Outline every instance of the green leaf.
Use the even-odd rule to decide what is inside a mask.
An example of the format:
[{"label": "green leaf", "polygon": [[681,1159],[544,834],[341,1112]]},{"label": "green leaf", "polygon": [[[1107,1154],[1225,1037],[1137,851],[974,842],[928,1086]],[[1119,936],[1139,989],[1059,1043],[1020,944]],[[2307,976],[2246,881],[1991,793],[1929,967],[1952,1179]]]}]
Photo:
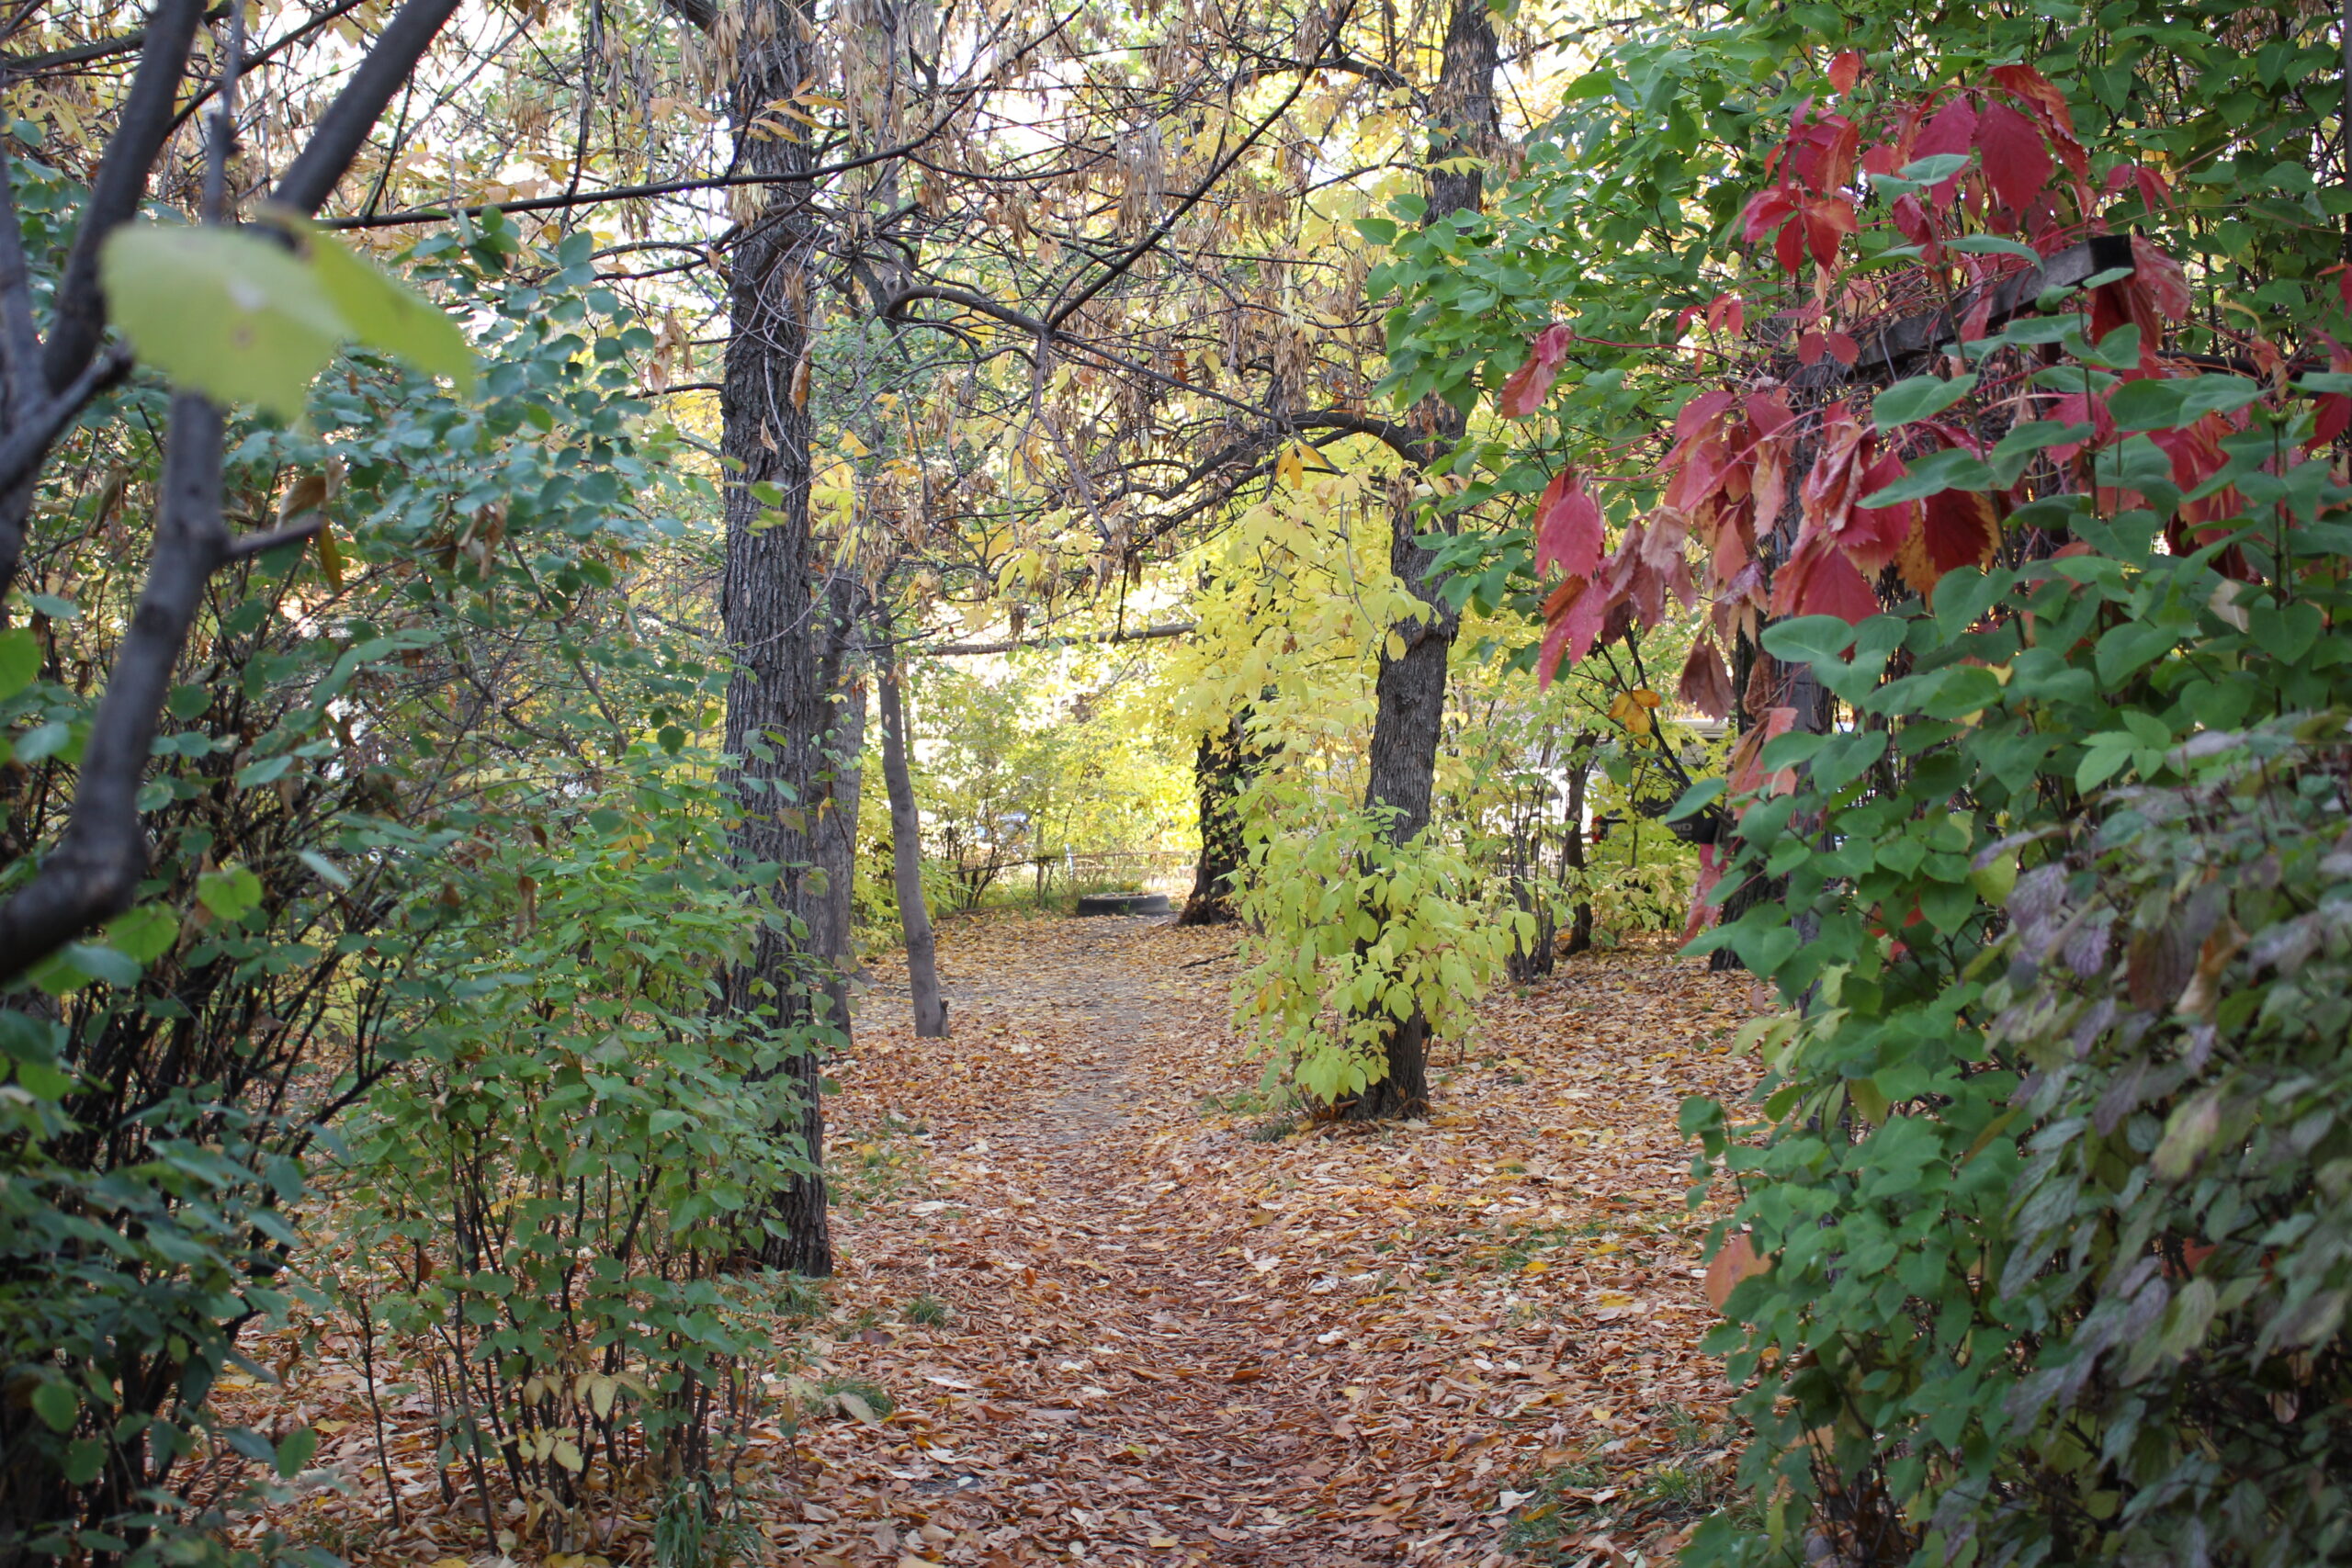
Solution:
[{"label": "green leaf", "polygon": [[347,890],[352,885],[349,875],[323,855],[314,851],[304,850],[298,852],[298,858],[323,882],[339,891]]},{"label": "green leaf", "polygon": [[1838,615],[1807,615],[1789,618],[1765,627],[1760,637],[1766,650],[1778,659],[1792,662],[1810,662],[1838,658],[1855,642],[1856,627]]},{"label": "green leaf", "polygon": [[14,696],[30,684],[39,672],[41,656],[39,639],[30,628],[19,626],[0,634],[0,700]]},{"label": "green leaf", "polygon": [[30,1397],[33,1409],[42,1421],[54,1431],[62,1433],[71,1430],[78,1418],[81,1399],[71,1385],[62,1382],[42,1382],[33,1390]]},{"label": "green leaf", "polygon": [[198,902],[213,915],[225,921],[234,921],[260,904],[263,895],[262,886],[257,876],[249,869],[238,864],[232,864],[199,877],[197,891]]},{"label": "green leaf", "polygon": [[2170,651],[2176,642],[2176,628],[2169,625],[2133,621],[2118,625],[2100,636],[2095,649],[2095,663],[2101,683],[2111,686],[2143,666]]},{"label": "green leaf", "polygon": [[1887,430],[1936,414],[1956,403],[1974,389],[1978,378],[1971,372],[1947,380],[1933,377],[1917,377],[1898,382],[1878,394],[1872,404],[1872,419],[1881,430]]},{"label": "green leaf", "polygon": [[96,1479],[104,1468],[107,1451],[105,1445],[94,1439],[75,1439],[69,1445],[60,1468],[67,1481],[74,1485],[85,1485]]},{"label": "green leaf", "polygon": [[314,230],[307,235],[311,268],[351,336],[367,344],[396,355],[428,373],[446,377],[469,391],[476,378],[475,354],[449,315],[345,247],[335,237]]},{"label": "green leaf", "polygon": [[76,1088],[76,1080],[66,1073],[48,1065],[22,1060],[16,1065],[17,1081],[25,1090],[40,1099],[54,1102],[61,1101]]},{"label": "green leaf", "polygon": [[104,931],[108,944],[143,965],[169,951],[178,937],[178,918],[163,905],[150,904],[134,908],[108,924]]},{"label": "green leaf", "polygon": [[223,402],[249,402],[293,422],[300,417],[310,382],[330,358],[345,331],[343,320],[316,276],[277,243],[228,230],[179,228],[147,223],[123,227],[105,243],[100,275],[112,318],[127,333],[141,360],[179,385]]},{"label": "green leaf", "polygon": [[318,1446],[318,1435],[311,1427],[302,1427],[291,1431],[277,1444],[274,1458],[276,1467],[283,1479],[291,1479],[308,1465]]},{"label": "green leaf", "polygon": [[1934,452],[1911,463],[1906,473],[1860,502],[1866,507],[1882,507],[1930,497],[1949,490],[1982,491],[1993,487],[1994,475],[1985,463],[1965,448],[1954,447]]},{"label": "green leaf", "polygon": [[20,765],[32,766],[62,750],[71,738],[71,728],[62,720],[51,720],[34,727],[17,739],[13,749],[14,758]]},{"label": "green leaf", "polygon": [[1944,241],[1945,248],[1973,254],[1996,254],[2015,256],[2039,267],[2044,258],[2030,246],[2018,241],[1985,234],[1976,234],[1959,237]]},{"label": "green leaf", "polygon": [[1682,820],[1696,814],[1718,797],[1724,788],[1725,781],[1719,776],[1695,780],[1675,803],[1662,820],[1670,823]]}]

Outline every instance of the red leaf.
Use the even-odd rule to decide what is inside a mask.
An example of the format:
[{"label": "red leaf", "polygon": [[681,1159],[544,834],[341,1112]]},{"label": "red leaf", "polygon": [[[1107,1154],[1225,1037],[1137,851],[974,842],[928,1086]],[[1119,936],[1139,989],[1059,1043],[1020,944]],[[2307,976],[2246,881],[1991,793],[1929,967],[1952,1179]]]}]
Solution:
[{"label": "red leaf", "polygon": [[[1768,779],[1761,770],[1760,754],[1765,746],[1792,728],[1797,714],[1793,707],[1777,706],[1764,710],[1735,747],[1729,761],[1729,773],[1725,794],[1733,802],[1769,786],[1775,794],[1795,787],[1794,771],[1783,769]],[[1755,668],[1759,671],[1768,668],[1769,660],[1758,660]]]},{"label": "red leaf", "polygon": [[2025,116],[2003,104],[1989,104],[1978,118],[1977,138],[1986,174],[1996,196],[2014,211],[2023,212],[2046,187],[2055,168],[2041,134]]},{"label": "red leaf", "polygon": [[[1839,547],[1859,570],[1873,577],[1894,560],[1912,532],[1918,510],[1917,502],[1875,508],[1854,506],[1847,525],[1837,536]],[[1880,456],[1854,487],[1858,497],[1866,497],[1900,479],[1907,469],[1899,456],[1891,452]]]},{"label": "red leaf", "polygon": [[2352,312],[2352,264],[2338,263],[2321,270],[2319,276],[2323,277],[2335,275],[2340,307],[2347,312]]},{"label": "red leaf", "polygon": [[1842,365],[1850,367],[1857,364],[1860,356],[1859,344],[1846,333],[1834,332],[1827,334],[1826,341],[1828,353]]},{"label": "red leaf", "polygon": [[2188,320],[2194,306],[2183,266],[2164,250],[2136,233],[2132,240],[2133,275],[2129,283],[2143,294],[2161,316],[2177,321]]},{"label": "red leaf", "polygon": [[1567,577],[1590,579],[1598,570],[1603,555],[1604,533],[1600,511],[1571,468],[1555,476],[1540,497],[1535,509],[1538,575],[1555,564],[1561,567]]},{"label": "red leaf", "polygon": [[1800,493],[1801,512],[1807,535],[1817,532],[1833,536],[1846,525],[1847,513],[1857,496],[1855,485],[1857,465],[1863,459],[1866,432],[1855,420],[1842,400],[1824,412],[1815,462],[1804,479]]},{"label": "red leaf", "polygon": [[[1914,160],[1944,153],[1966,153],[1974,146],[1978,124],[1976,112],[1964,98],[1955,99],[1923,126],[1910,152]],[[1929,193],[1939,205],[1949,205],[1957,191],[1960,180],[1957,175],[1935,186]]]},{"label": "red leaf", "polygon": [[1990,496],[1981,492],[1950,490],[1927,498],[1919,533],[1925,558],[1935,578],[1962,566],[1985,564],[1998,542],[1998,527]]},{"label": "red leaf", "polygon": [[1815,260],[1824,267],[1834,264],[1841,237],[1857,231],[1857,216],[1852,204],[1839,197],[1826,197],[1810,199],[1804,204],[1804,221],[1810,250]]},{"label": "red leaf", "polygon": [[1547,599],[1544,612],[1549,624],[1538,660],[1539,687],[1547,688],[1564,657],[1571,667],[1589,652],[1609,607],[1607,593],[1579,577],[1568,577]]},{"label": "red leaf", "polygon": [[1713,638],[1702,632],[1693,644],[1679,680],[1678,694],[1682,702],[1717,720],[1728,717],[1735,704],[1728,670]]},{"label": "red leaf", "polygon": [[1507,417],[1522,418],[1538,412],[1554,383],[1573,336],[1566,325],[1555,322],[1531,339],[1529,358],[1507,379],[1499,398],[1500,412]]},{"label": "red leaf", "polygon": [[1733,406],[1737,400],[1736,394],[1727,389],[1716,389],[1690,399],[1682,405],[1677,415],[1675,432],[1678,442],[1687,440],[1699,434],[1718,415]]},{"label": "red leaf", "polygon": [[1988,73],[1994,85],[2020,100],[2037,105],[2056,122],[2071,128],[2071,112],[2064,95],[2055,85],[2031,66],[2020,64],[1996,66]]},{"label": "red leaf", "polygon": [[1789,558],[1780,568],[1773,583],[1771,611],[1774,615],[1834,615],[1855,624],[1879,612],[1876,592],[1826,533],[1815,531],[1802,538]]},{"label": "red leaf", "polygon": [[1797,355],[1802,366],[1810,367],[1818,363],[1826,352],[1826,341],[1823,333],[1815,331],[1808,331],[1800,335]]},{"label": "red leaf", "polygon": [[1751,243],[1785,223],[1798,207],[1798,193],[1786,184],[1778,184],[1760,190],[1749,199],[1743,212],[1744,236]]},{"label": "red leaf", "polygon": [[1710,331],[1736,338],[1744,334],[1745,305],[1741,296],[1726,293],[1717,295],[1707,307],[1706,318]]},{"label": "red leaf", "polygon": [[[1681,940],[1686,943],[1721,917],[1721,908],[1708,902],[1709,896],[1722,879],[1724,868],[1718,858],[1716,844],[1707,843],[1697,846],[1700,869]],[[1711,1267],[1709,1277],[1712,1287],[1713,1270]]]},{"label": "red leaf", "polygon": [[2352,394],[2324,394],[2317,400],[2315,423],[2312,436],[2309,445],[2315,447],[2332,442],[2352,428]]},{"label": "red leaf", "polygon": [[1774,242],[1775,259],[1783,271],[1794,275],[1802,269],[1804,254],[1804,226],[1800,220],[1792,219],[1782,226]]},{"label": "red leaf", "polygon": [[1850,93],[1864,66],[1864,59],[1860,51],[1849,49],[1838,53],[1831,62],[1827,73],[1832,85],[1841,95]]}]

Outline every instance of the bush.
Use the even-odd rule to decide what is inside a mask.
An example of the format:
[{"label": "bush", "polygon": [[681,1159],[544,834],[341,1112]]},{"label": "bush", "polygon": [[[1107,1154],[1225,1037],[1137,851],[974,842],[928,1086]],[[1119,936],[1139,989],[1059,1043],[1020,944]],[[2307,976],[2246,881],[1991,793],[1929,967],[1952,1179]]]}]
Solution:
[{"label": "bush", "polygon": [[1423,1012],[1433,1038],[1466,1040],[1476,1025],[1475,1004],[1503,976],[1509,956],[1532,932],[1534,918],[1513,905],[1508,886],[1476,871],[1460,853],[1420,834],[1401,847],[1388,841],[1379,813],[1301,793],[1285,807],[1273,803],[1294,793],[1263,782],[1245,796],[1250,860],[1239,907],[1249,926],[1233,996],[1241,1026],[1271,1057],[1270,1077],[1287,1071],[1297,1086],[1327,1105],[1360,1092],[1386,1074],[1384,1036],[1387,1021]]},{"label": "bush", "polygon": [[610,795],[548,842],[508,841],[469,873],[469,900],[511,910],[513,926],[480,930],[469,950],[439,955],[456,979],[453,1002],[425,1019],[409,1068],[375,1096],[352,1128],[342,1291],[389,1330],[392,1358],[428,1392],[443,1432],[442,1463],[464,1465],[488,1509],[493,1491],[526,1500],[526,1529],[569,1551],[588,1541],[587,1500],[627,1481],[666,1484],[712,1467],[711,1446],[744,1422],[757,1381],[745,1367],[771,1349],[754,1302],[721,1275],[741,1238],[743,1212],[804,1166],[784,1058],[813,1044],[717,1007],[716,973],[747,946],[751,916],[726,867],[724,820],[708,773],[642,750],[627,758]]}]

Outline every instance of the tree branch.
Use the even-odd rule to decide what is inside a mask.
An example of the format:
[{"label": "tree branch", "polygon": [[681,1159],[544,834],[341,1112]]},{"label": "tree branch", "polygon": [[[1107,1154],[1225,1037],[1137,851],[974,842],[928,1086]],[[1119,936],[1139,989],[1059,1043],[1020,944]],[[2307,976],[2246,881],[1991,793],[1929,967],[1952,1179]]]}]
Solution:
[{"label": "tree branch", "polygon": [[305,215],[317,213],[344,176],[392,98],[407,80],[461,0],[405,0],[319,122],[311,140],[280,181],[271,199]]},{"label": "tree branch", "polygon": [[229,544],[221,511],[223,423],[219,411],[198,396],[182,393],[173,400],[162,483],[155,551],[141,595],[119,648],[77,770],[72,811],[66,829],[32,880],[0,905],[0,981],[14,980],[92,927],[130,908],[149,857],[136,802],[165,696],[211,574],[226,558]]},{"label": "tree branch", "polygon": [[999,654],[1031,649],[1135,642],[1185,636],[1197,628],[1194,622],[1159,625],[1102,633],[978,643],[948,644],[911,650],[922,657],[952,657]]},{"label": "tree branch", "polygon": [[204,8],[203,0],[160,0],[146,33],[145,46],[116,130],[107,142],[57,288],[51,325],[43,355],[48,387],[55,393],[74,382],[96,353],[104,332],[105,310],[97,275],[99,251],[109,233],[134,216],[153,165],[173,125],[177,90]]}]

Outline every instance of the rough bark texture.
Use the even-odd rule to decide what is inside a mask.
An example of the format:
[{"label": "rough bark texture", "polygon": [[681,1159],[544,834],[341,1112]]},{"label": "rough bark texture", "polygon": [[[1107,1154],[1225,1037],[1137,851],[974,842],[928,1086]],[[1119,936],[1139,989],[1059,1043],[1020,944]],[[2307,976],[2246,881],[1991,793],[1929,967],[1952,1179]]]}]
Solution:
[{"label": "rough bark texture", "polygon": [[904,708],[895,656],[886,653],[877,674],[884,775],[890,810],[894,884],[903,931],[917,1037],[939,1038],[947,1036],[946,1003],[941,993],[936,965],[934,939],[923,892],[921,870],[920,820],[910,773]]},{"label": "rough bark texture", "polygon": [[[1396,628],[1406,647],[1396,658],[1384,653],[1376,682],[1376,715],[1369,761],[1368,803],[1394,810],[1389,837],[1401,844],[1428,825],[1444,705],[1448,659],[1459,620],[1428,579],[1434,554],[1414,542],[1423,524],[1411,506],[1399,504],[1392,514],[1391,570],[1428,605],[1427,618]],[[1430,136],[1430,164],[1491,153],[1496,133],[1494,85],[1499,49],[1487,0],[1452,0]],[[1384,1034],[1386,1076],[1340,1111],[1346,1120],[1365,1121],[1419,1114],[1427,1107],[1427,1021],[1419,1010]],[[1482,166],[1431,168],[1427,177],[1427,224],[1444,222],[1454,213],[1477,210],[1483,196]],[[1449,450],[1465,433],[1464,418],[1449,407],[1439,406],[1427,416],[1439,451]]]},{"label": "rough bark texture", "polygon": [[[808,1022],[827,979],[810,960],[828,913],[830,882],[815,860],[837,675],[818,655],[819,597],[812,584],[808,510],[810,425],[806,407],[807,299],[813,235],[805,213],[805,186],[775,185],[734,250],[722,391],[722,448],[731,467],[725,503],[727,539],[721,611],[735,670],[729,689],[726,749],[741,760],[733,780],[742,809],[734,849],[740,864],[761,867],[777,920],[758,930],[750,956],[725,978],[725,1002],[739,1012],[771,1010],[784,1022]],[[751,6],[729,92],[741,173],[798,175],[810,168],[810,151],[796,131],[778,137],[743,133],[771,100],[790,96],[813,69],[793,9],[773,0]],[[765,1217],[778,1233],[747,1238],[747,1249],[766,1266],[821,1276],[832,1269],[821,1157],[820,1056],[813,1051],[794,1058],[786,1070],[800,1096],[799,1132],[811,1169],[767,1201]],[[780,502],[772,509],[752,487],[773,485]]]},{"label": "rough bark texture", "polygon": [[1247,715],[1238,715],[1221,736],[1203,735],[1196,756],[1195,772],[1202,846],[1193,886],[1176,922],[1181,925],[1208,925],[1231,922],[1239,919],[1234,901],[1246,851],[1238,802],[1259,761],[1248,738]]}]

